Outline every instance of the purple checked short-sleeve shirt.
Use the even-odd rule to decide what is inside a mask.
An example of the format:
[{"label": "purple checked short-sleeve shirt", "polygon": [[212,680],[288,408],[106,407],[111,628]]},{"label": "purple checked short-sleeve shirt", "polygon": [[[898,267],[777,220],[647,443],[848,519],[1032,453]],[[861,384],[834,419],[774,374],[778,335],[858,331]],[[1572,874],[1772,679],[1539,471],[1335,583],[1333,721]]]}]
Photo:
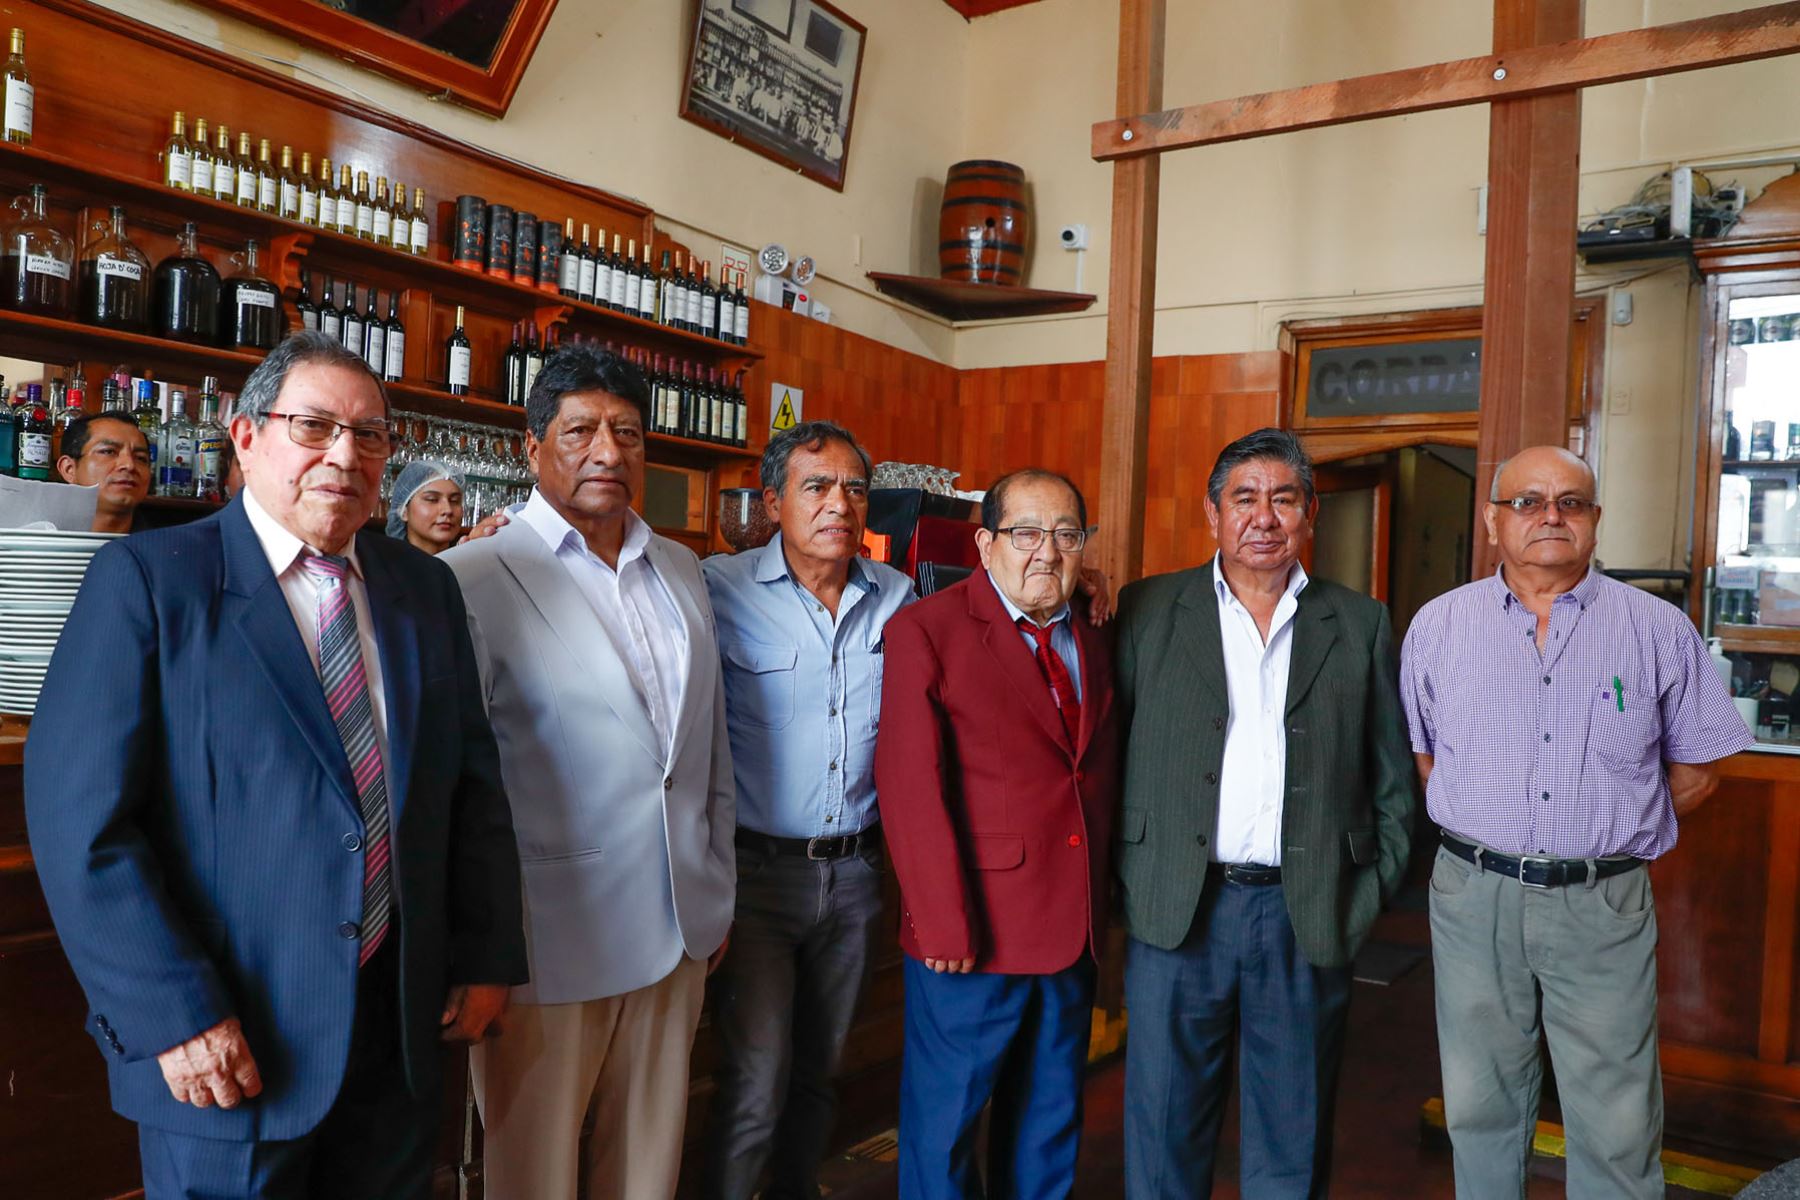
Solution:
[{"label": "purple checked short-sleeve shirt", "polygon": [[1500,572],[1437,597],[1417,613],[1403,643],[1401,689],[1414,751],[1435,756],[1425,795],[1429,814],[1444,830],[1502,852],[1572,858],[1626,855],[1652,860],[1674,847],[1678,826],[1661,762],[1708,763],[1754,744],[1696,630],[1681,609],[1592,569],[1577,587],[1555,598],[1543,651],[1536,646],[1536,616],[1509,591]]}]

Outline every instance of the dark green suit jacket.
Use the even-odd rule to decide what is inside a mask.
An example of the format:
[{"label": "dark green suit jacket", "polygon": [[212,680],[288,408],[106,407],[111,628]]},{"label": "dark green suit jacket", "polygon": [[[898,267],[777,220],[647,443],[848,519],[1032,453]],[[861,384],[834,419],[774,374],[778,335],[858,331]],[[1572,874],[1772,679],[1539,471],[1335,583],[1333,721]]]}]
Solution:
[{"label": "dark green suit jacket", "polygon": [[[1392,629],[1385,605],[1328,581],[1312,579],[1298,595],[1286,706],[1286,766],[1282,821],[1283,889],[1298,945],[1311,964],[1323,967],[1347,965],[1405,871],[1415,804],[1415,777],[1397,685]],[[1134,938],[1171,950],[1185,941],[1197,911],[1218,819],[1225,734],[1230,714],[1212,564],[1143,580],[1121,590],[1116,691],[1126,728],[1125,775],[1118,858],[1128,929]]]}]

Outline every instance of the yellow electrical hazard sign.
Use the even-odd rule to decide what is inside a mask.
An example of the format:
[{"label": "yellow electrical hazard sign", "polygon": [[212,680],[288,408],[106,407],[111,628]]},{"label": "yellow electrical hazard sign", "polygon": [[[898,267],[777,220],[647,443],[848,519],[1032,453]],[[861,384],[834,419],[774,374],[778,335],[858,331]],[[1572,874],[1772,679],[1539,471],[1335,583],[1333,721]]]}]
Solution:
[{"label": "yellow electrical hazard sign", "polygon": [[771,415],[770,433],[774,434],[793,428],[802,421],[803,391],[776,382],[771,389]]}]

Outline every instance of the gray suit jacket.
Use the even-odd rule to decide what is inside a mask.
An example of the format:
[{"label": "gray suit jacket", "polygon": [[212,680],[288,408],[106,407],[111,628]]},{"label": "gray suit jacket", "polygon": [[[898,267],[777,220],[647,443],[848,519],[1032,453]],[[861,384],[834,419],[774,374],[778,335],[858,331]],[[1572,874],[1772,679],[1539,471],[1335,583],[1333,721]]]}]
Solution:
[{"label": "gray suit jacket", "polygon": [[695,555],[675,542],[653,535],[646,554],[674,598],[686,628],[690,662],[671,751],[661,745],[621,657],[577,586],[534,528],[517,519],[494,534],[443,554],[462,586],[476,659],[513,812],[523,878],[531,982],[513,993],[521,1003],[567,1003],[618,995],[658,982],[686,957],[707,958],[723,941],[733,916],[735,897],[735,794],[712,610]]},{"label": "gray suit jacket", "polygon": [[[1311,963],[1321,967],[1347,965],[1405,870],[1415,803],[1414,774],[1398,692],[1391,624],[1384,605],[1333,583],[1313,578],[1298,596],[1286,707],[1288,730],[1282,841],[1283,887],[1298,945]],[[1199,903],[1218,815],[1225,733],[1230,715],[1217,602],[1211,565],[1143,580],[1124,588],[1120,597],[1117,687],[1126,727],[1125,784],[1118,845],[1128,928],[1134,938],[1170,949],[1186,939]]]}]

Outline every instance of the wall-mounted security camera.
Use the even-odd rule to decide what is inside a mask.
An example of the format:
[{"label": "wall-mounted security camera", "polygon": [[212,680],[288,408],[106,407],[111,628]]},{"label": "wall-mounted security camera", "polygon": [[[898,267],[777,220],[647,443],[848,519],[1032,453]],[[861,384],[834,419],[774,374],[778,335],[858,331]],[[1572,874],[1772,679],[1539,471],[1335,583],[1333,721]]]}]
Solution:
[{"label": "wall-mounted security camera", "polygon": [[1059,241],[1063,249],[1074,251],[1085,250],[1089,248],[1089,240],[1088,227],[1084,224],[1077,223],[1062,226],[1059,232]]}]

